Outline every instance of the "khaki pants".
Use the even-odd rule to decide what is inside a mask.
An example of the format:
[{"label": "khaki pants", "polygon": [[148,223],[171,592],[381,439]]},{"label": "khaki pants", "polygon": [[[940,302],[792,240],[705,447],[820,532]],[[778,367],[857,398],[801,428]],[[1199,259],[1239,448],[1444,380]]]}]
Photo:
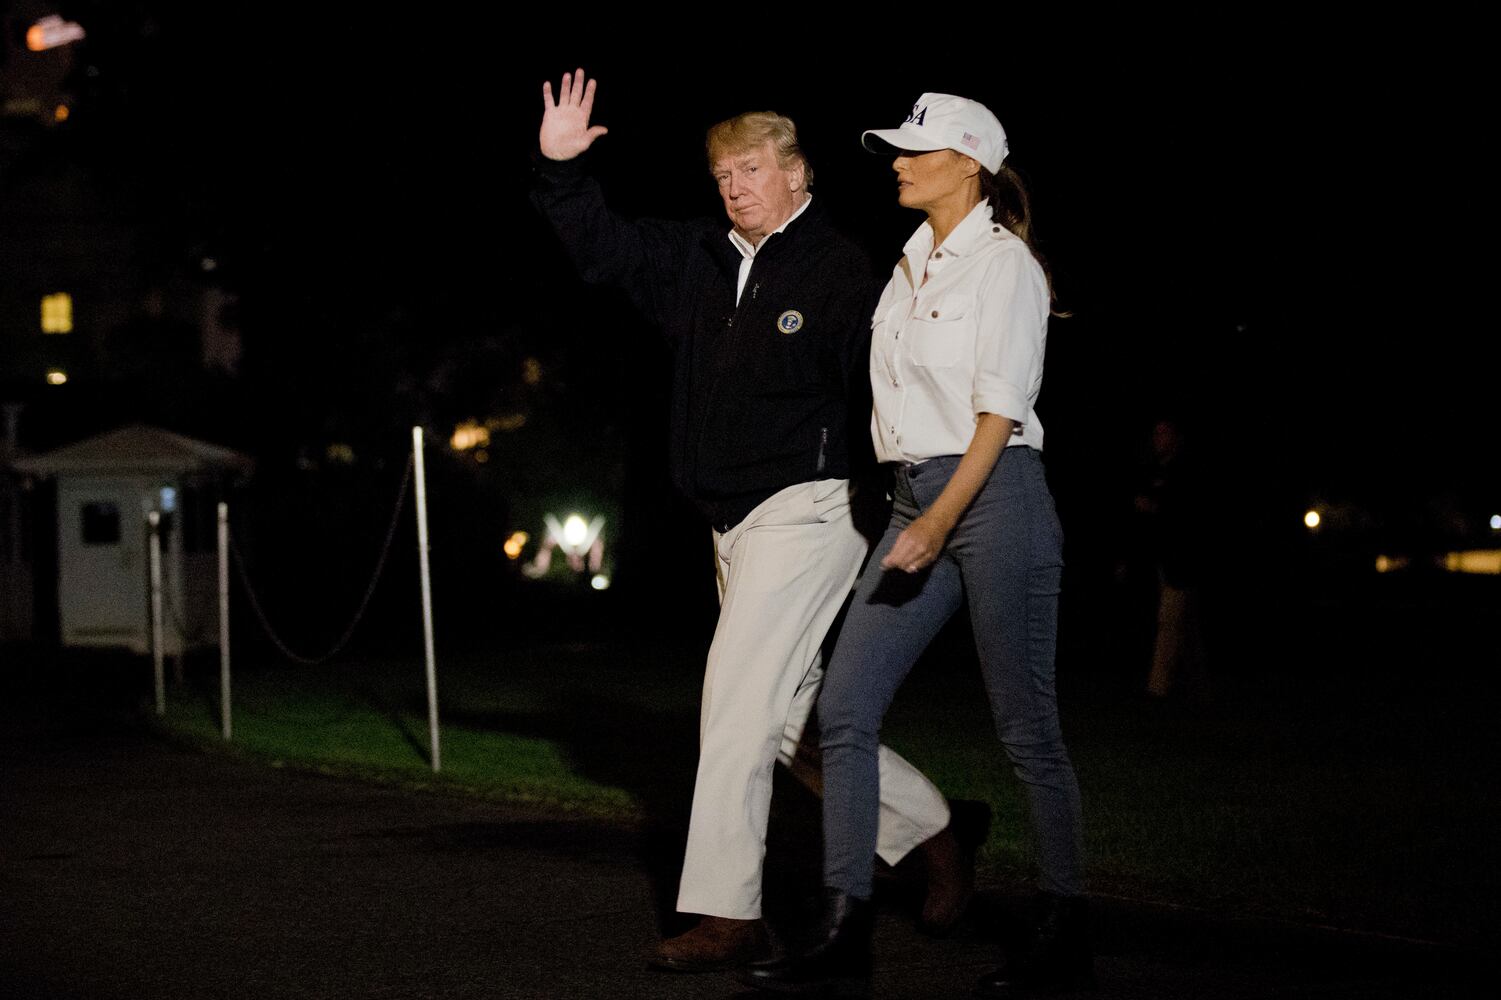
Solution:
[{"label": "khaki pants", "polygon": [[[764,501],[733,529],[715,536],[722,609],[707,662],[701,714],[700,756],[678,904],[681,912],[745,919],[760,917],[763,861],[774,762],[790,764],[822,681],[821,644],[853,584],[868,546],[851,521],[849,486],[845,480],[824,480],[790,486]],[[877,853],[890,864],[946,827],[949,817],[945,798],[915,768],[889,749],[880,747],[881,804]]]}]

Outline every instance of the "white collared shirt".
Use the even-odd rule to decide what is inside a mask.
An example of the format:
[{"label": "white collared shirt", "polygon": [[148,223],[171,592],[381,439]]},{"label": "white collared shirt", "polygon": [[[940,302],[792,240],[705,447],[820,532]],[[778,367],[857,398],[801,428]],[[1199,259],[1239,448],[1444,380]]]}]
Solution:
[{"label": "white collared shirt", "polygon": [[759,244],[752,244],[732,228],[729,233],[729,239],[741,254],[743,258],[738,271],[736,302],[737,306],[752,267],[756,252],[772,236],[783,232],[789,224],[800,216],[811,203],[812,197],[810,193],[802,203],[777,229],[763,237]]},{"label": "white collared shirt", "polygon": [[979,414],[988,412],[1011,419],[1018,425],[1009,444],[1042,448],[1043,431],[1033,409],[1042,384],[1045,341],[1050,302],[1045,274],[1025,243],[990,218],[988,202],[983,199],[935,250],[931,225],[925,222],[910,239],[874,313],[870,366],[874,401],[872,432],[877,456],[881,461],[911,463],[967,451]]}]

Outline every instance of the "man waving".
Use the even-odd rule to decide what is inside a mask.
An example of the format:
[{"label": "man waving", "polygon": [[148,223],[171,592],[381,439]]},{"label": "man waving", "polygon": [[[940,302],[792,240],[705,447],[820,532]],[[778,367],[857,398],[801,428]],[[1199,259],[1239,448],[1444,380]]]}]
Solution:
[{"label": "man waving", "polygon": [[[556,100],[546,83],[534,202],[550,222],[585,280],[619,286],[666,338],[674,361],[669,455],[673,480],[704,514],[714,532],[721,611],[706,666],[700,724],[700,757],[677,909],[703,917],[694,929],[660,944],[653,963],[686,972],[730,968],[752,958],[759,938],[763,857],[774,761],[791,762],[822,678],[819,650],[859,570],[868,546],[851,519],[851,468],[868,446],[868,350],[873,287],[870,270],[859,248],[832,228],[819,201],[809,194],[812,176],[791,120],[771,112],[748,112],[714,126],[707,135],[707,159],[730,223],[627,221],[613,214],[578,159],[607,129],[589,123],[597,84],[581,71],[563,75]],[[944,797],[910,764],[882,747],[880,855],[891,864],[921,845],[931,874],[927,914],[941,923],[957,915],[966,887]]]}]

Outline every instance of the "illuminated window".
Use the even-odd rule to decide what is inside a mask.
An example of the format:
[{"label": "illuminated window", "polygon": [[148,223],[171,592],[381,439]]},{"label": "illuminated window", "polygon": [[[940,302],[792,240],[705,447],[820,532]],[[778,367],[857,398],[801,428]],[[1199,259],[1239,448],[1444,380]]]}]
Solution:
[{"label": "illuminated window", "polygon": [[42,297],[41,303],[41,327],[44,334],[66,334],[73,330],[73,315],[71,295],[61,292]]},{"label": "illuminated window", "polygon": [[50,14],[41,18],[29,27],[25,37],[27,48],[34,52],[44,51],[84,39],[86,35],[83,28],[75,22],[65,21],[60,15]]},{"label": "illuminated window", "polygon": [[456,451],[463,451],[475,448],[482,448],[490,443],[490,434],[487,426],[471,420],[455,427],[450,439],[450,447]]}]

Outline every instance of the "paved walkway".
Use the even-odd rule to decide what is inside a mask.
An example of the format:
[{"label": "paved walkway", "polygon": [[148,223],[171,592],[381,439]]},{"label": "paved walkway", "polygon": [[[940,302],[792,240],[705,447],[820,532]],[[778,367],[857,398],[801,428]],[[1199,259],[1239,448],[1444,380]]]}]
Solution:
[{"label": "paved walkway", "polygon": [[[662,885],[643,858],[652,850],[642,832],[538,814],[481,801],[330,778],[174,747],[120,713],[36,715],[12,706],[0,713],[0,991],[5,998],[342,998],[753,997],[726,975],[680,976],[649,972],[641,958],[656,939]],[[1460,955],[1388,941],[1213,920],[1207,916],[1098,901],[1100,1000],[1123,998],[1463,998]],[[984,931],[972,926],[942,942],[922,938],[895,905],[884,908],[878,931],[877,998],[961,997],[996,957]],[[1006,913],[1016,901],[992,892],[980,900],[981,915]]]}]

